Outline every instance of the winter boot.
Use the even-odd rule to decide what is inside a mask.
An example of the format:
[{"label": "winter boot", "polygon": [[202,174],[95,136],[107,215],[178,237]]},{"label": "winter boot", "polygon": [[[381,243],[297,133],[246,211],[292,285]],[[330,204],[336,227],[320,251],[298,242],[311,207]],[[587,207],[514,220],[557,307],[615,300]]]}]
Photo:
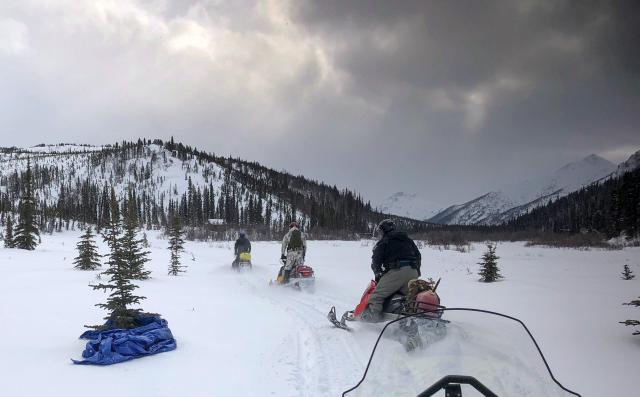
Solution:
[{"label": "winter boot", "polygon": [[373,312],[369,306],[367,306],[362,312],[360,315],[360,320],[366,322],[374,323],[379,322],[382,320],[382,315],[378,313]]}]

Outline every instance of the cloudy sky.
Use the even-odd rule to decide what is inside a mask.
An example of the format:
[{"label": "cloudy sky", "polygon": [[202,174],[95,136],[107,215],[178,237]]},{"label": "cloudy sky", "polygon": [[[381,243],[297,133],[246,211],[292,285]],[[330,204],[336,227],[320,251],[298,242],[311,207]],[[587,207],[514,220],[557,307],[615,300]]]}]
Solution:
[{"label": "cloudy sky", "polygon": [[140,137],[174,139],[217,154],[238,156],[356,190],[375,202],[397,191],[413,192],[441,204],[463,202],[500,185],[546,172],[595,152],[617,163],[640,148],[640,1],[505,1],[271,0],[1,0],[0,9],[0,147],[62,142],[104,143]]}]

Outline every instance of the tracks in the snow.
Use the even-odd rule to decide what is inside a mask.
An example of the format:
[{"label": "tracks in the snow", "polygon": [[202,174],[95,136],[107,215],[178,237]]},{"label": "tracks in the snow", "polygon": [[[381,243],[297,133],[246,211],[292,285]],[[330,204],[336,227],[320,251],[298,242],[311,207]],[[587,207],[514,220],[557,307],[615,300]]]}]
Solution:
[{"label": "tracks in the snow", "polygon": [[264,279],[260,277],[260,272],[239,275],[239,283],[260,299],[273,305],[275,310],[284,310],[298,326],[285,336],[287,340],[282,349],[294,349],[296,353],[296,362],[291,375],[301,396],[331,396],[340,395],[342,391],[354,384],[360,375],[367,357],[369,345],[362,348],[352,336],[345,333],[338,332],[326,321],[326,313],[333,304],[330,297],[320,292],[311,293],[267,285]]}]

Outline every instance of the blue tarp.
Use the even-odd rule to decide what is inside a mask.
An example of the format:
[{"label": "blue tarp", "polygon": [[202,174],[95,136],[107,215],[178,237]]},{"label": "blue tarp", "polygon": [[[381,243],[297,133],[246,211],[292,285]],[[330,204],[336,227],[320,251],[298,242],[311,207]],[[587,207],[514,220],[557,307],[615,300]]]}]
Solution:
[{"label": "blue tarp", "polygon": [[158,316],[141,316],[136,319],[142,326],[129,329],[111,329],[95,331],[87,331],[80,336],[81,339],[88,339],[86,347],[82,354],[83,360],[71,360],[76,364],[108,365],[126,361],[148,355],[174,350],[176,347],[176,343],[166,321]]}]

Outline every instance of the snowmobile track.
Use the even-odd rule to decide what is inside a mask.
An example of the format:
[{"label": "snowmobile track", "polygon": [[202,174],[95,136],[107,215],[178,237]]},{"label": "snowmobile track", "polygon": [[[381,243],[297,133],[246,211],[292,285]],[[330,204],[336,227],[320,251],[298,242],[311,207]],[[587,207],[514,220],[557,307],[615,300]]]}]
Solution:
[{"label": "snowmobile track", "polygon": [[339,395],[355,381],[351,376],[355,368],[363,368],[369,353],[364,349],[357,349],[358,346],[349,335],[336,335],[331,326],[326,323],[326,314],[324,310],[329,301],[316,294],[307,294],[288,289],[273,289],[263,284],[257,284],[253,277],[242,277],[238,282],[260,299],[282,309],[299,324],[294,340],[288,345],[296,351],[296,363],[291,375],[297,383],[296,388],[301,396],[332,396]]}]

